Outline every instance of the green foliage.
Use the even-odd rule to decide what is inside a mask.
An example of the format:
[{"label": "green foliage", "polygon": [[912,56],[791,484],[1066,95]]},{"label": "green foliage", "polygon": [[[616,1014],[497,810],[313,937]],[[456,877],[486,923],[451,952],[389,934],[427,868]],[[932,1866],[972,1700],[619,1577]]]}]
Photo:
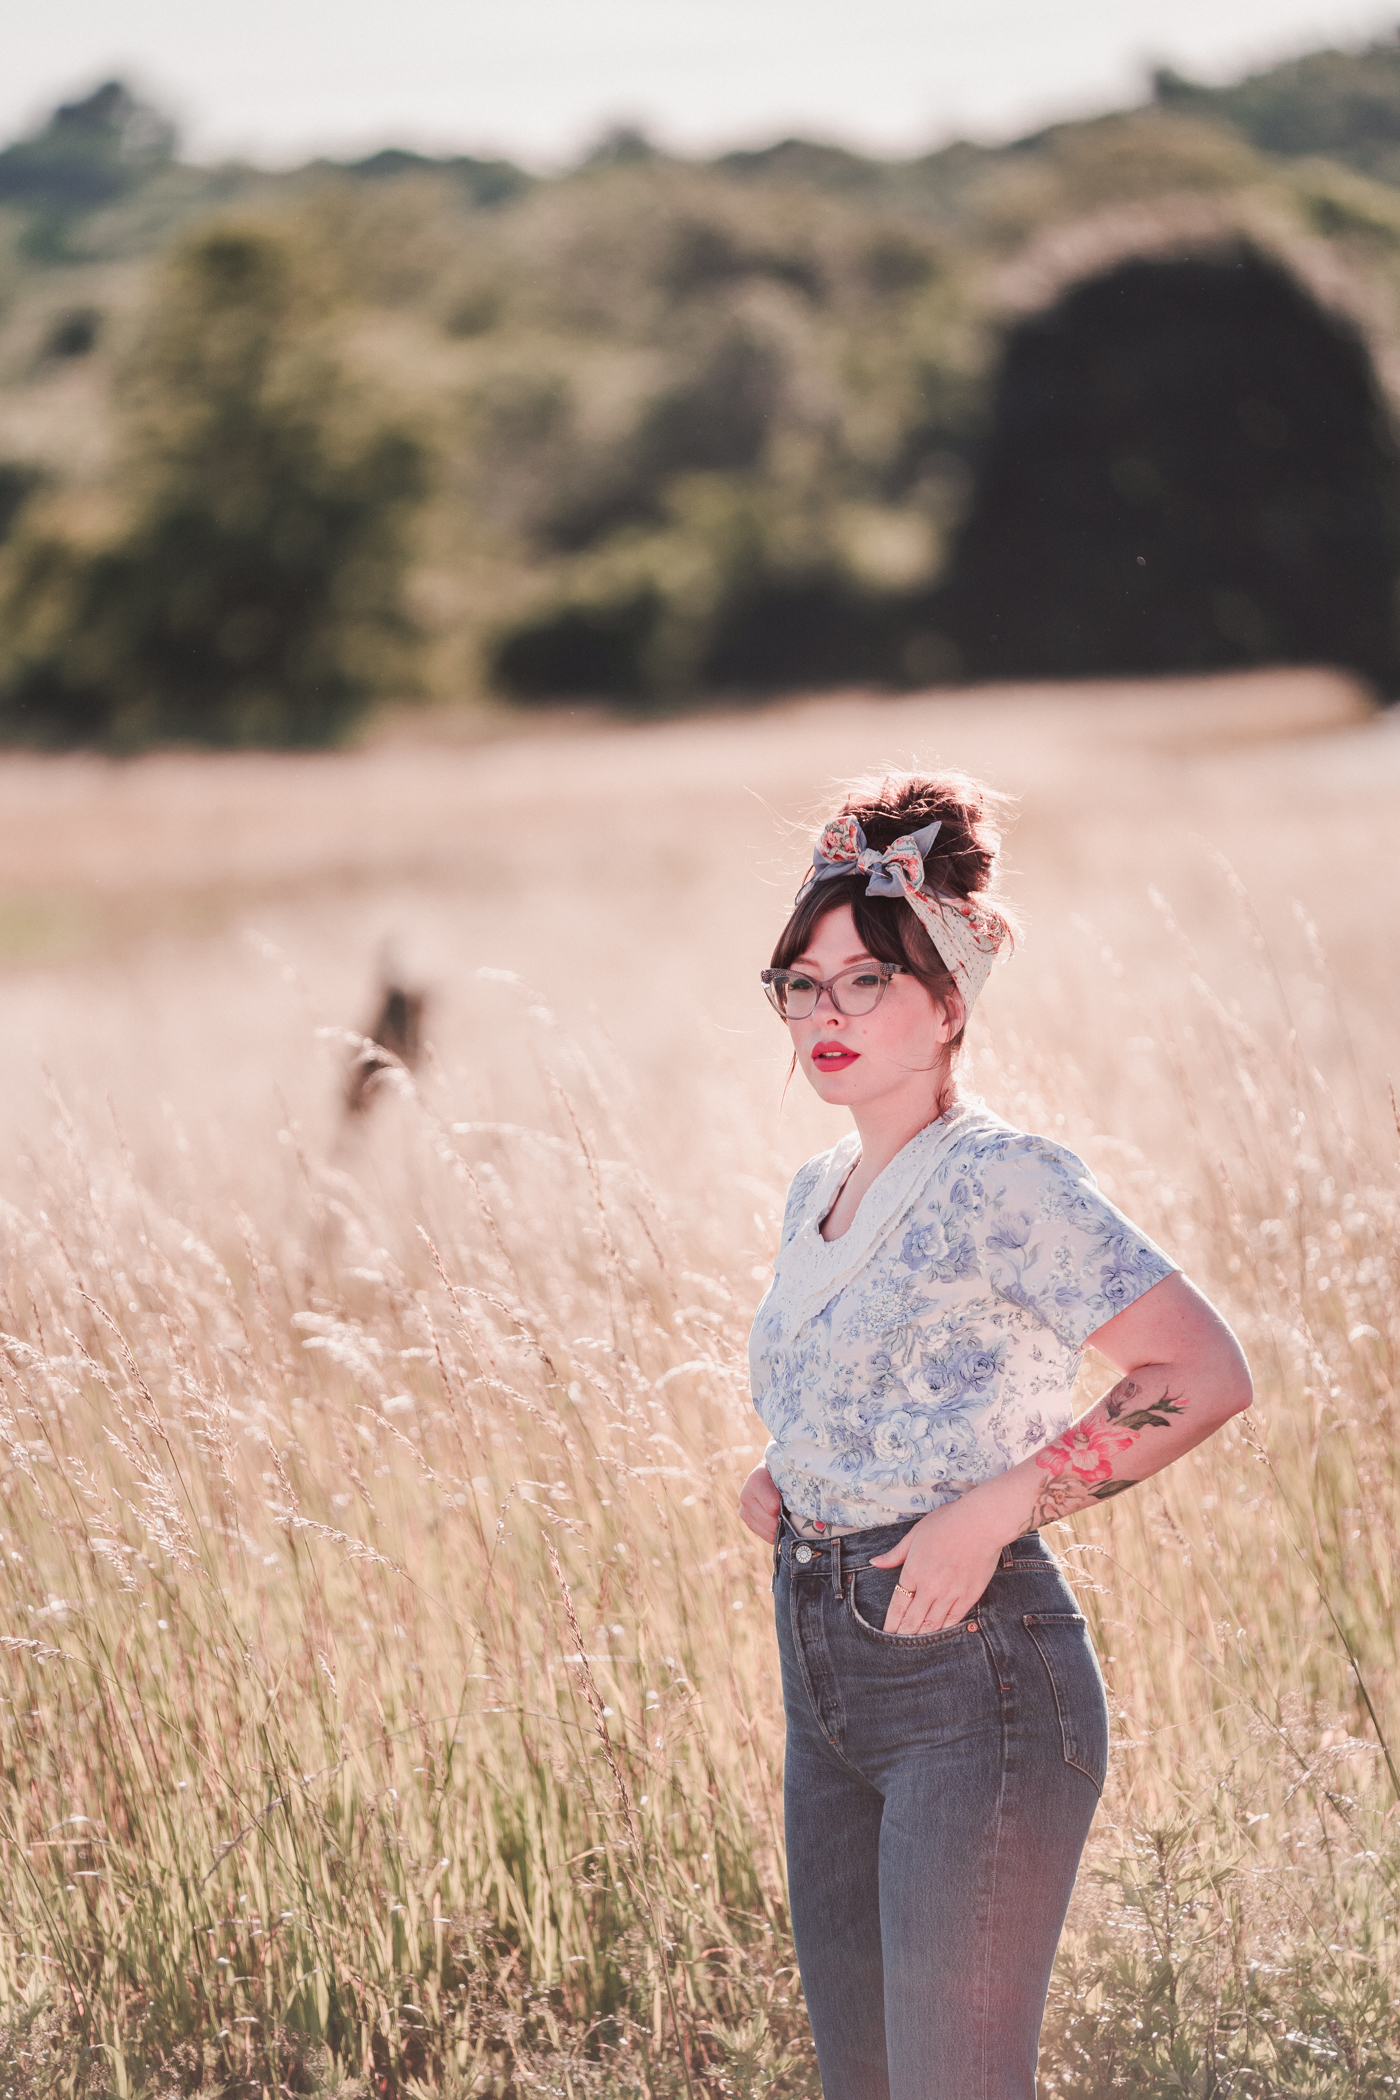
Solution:
[{"label": "green foliage", "polygon": [[66,216],[110,201],[139,184],[150,172],[172,159],[175,143],[175,130],[161,114],[141,101],[120,81],[108,81],[80,102],[59,106],[39,132],[0,151],[0,200]]},{"label": "green foliage", "polygon": [[756,475],[699,473],[670,480],[658,530],[617,535],[592,555],[564,568],[561,579],[497,633],[488,661],[499,688],[527,703],[563,695],[614,699],[641,709],[679,704],[705,689],[764,691],[790,684],[901,680],[913,667],[905,658],[912,594],[862,576],[841,533],[841,518],[817,496],[806,506],[774,495]]},{"label": "green foliage", "polygon": [[43,477],[34,467],[12,461],[0,461],[0,542],[4,541],[12,531],[29,497],[41,485]]},{"label": "green foliage", "polygon": [[[637,705],[670,704],[708,684],[757,689],[814,681],[902,678],[907,596],[930,581],[982,410],[960,255],[929,227],[789,189],[751,190],[669,164],[597,168],[580,187],[537,198],[512,230],[517,252],[533,258],[528,293],[505,291],[496,337],[517,344],[524,300],[538,360],[495,363],[472,397],[472,469],[479,512],[521,537],[535,575],[487,647],[489,675],[518,699],[587,692]],[[563,338],[588,349],[571,360],[541,353]]]},{"label": "green foliage", "polygon": [[[1395,1991],[1393,1920],[1377,1915],[1376,1928],[1343,1950],[1297,1912],[1262,1960],[1258,1954],[1261,1895],[1260,1885],[1283,1877],[1264,1875],[1209,1818],[1202,1826],[1186,1820],[1132,1831],[1119,1862],[1098,1877],[1108,1904],[1095,1929],[1069,1935],[1061,1949],[1042,2038],[1041,2087],[1049,2100],[1155,2100],[1167,2094],[1192,2100],[1392,2100],[1400,2054],[1400,2002]],[[1394,1851],[1379,1863],[1381,1885],[1394,1877]]]},{"label": "green foliage", "polygon": [[1331,50],[1309,54],[1226,87],[1210,88],[1189,80],[1167,67],[1154,74],[1155,97],[1162,106],[1229,122],[1262,151],[1284,156],[1323,155],[1391,182],[1400,181],[1400,36],[1393,35],[1355,52]]},{"label": "green foliage", "polygon": [[[957,144],[899,164],[796,138],[696,165],[622,129],[563,177],[534,181],[508,162],[390,150],[281,176],[181,167],[166,127],[114,83],[0,155],[0,372],[11,429],[34,430],[47,491],[15,513],[4,561],[0,715],[8,735],[129,746],[153,735],[288,741],[339,734],[368,695],[404,689],[404,524],[425,477],[421,454],[367,405],[390,391],[433,442],[438,471],[414,535],[414,601],[427,617],[426,686],[455,697],[491,682],[517,698],[588,692],[634,707],[668,706],[701,689],[1002,675],[1004,638],[1029,637],[1015,674],[1058,675],[1118,671],[1288,659],[1352,661],[1389,691],[1389,583],[1374,592],[1364,656],[1269,612],[1329,595],[1284,503],[1232,504],[1181,467],[1181,421],[1207,427],[1213,395],[1172,329],[1123,346],[1127,390],[1144,392],[1144,415],[1105,464],[1076,450],[1061,481],[1043,441],[1055,415],[1047,397],[1011,436],[1032,492],[1017,516],[1050,516],[1051,561],[1037,557],[960,613],[958,561],[997,440],[997,381],[1012,312],[1052,310],[1070,283],[1105,279],[1131,249],[1256,247],[1311,285],[1326,241],[1375,334],[1400,285],[1400,215],[1388,140],[1400,136],[1400,41],[1329,54],[1217,91],[1162,73],[1150,107],[1059,126],[1005,148]],[[140,385],[128,350],[142,269],[179,230],[184,246],[160,279]],[[190,260],[216,237],[297,261],[252,271],[240,290]],[[1336,443],[1318,467],[1316,512],[1341,514],[1365,478]],[[1210,597],[1185,606],[1176,557],[1186,515],[1218,522],[1186,565],[1211,569]],[[264,216],[237,235],[189,234],[190,220],[233,199]],[[1032,609],[1038,593],[1082,642],[1047,655]],[[1112,510],[1109,552],[1078,540],[1074,506]],[[77,361],[70,385],[88,404],[71,425],[41,397]],[[1161,484],[1162,548],[1141,545],[1149,473]],[[1241,370],[1269,350],[1238,313],[1217,329],[1244,335]],[[1170,430],[1158,370],[1191,380]],[[1221,414],[1259,420],[1249,386]],[[1079,358],[1071,380],[1088,398],[1098,366]],[[127,440],[104,445],[104,397]]]},{"label": "green foliage", "polygon": [[11,738],[41,744],[97,743],[121,750],[168,738],[223,744],[318,744],[339,738],[375,694],[405,683],[412,631],[403,603],[406,516],[425,488],[424,458],[414,438],[374,417],[331,353],[306,258],[286,237],[233,227],[196,236],[177,253],[122,393],[129,448],[130,516],[124,530],[93,548],[41,521],[19,528],[5,565],[6,657],[0,673],[0,726]]},{"label": "green foliage", "polygon": [[781,353],[768,335],[726,315],[707,341],[683,359],[674,379],[645,406],[633,430],[619,443],[578,459],[573,474],[563,474],[538,528],[543,544],[567,551],[593,544],[614,527],[635,523],[659,524],[666,515],[666,490],[675,477],[686,472],[752,470],[763,464],[771,434],[782,411],[785,374]]},{"label": "green foliage", "polygon": [[353,162],[326,164],[332,168],[339,166],[346,174],[367,182],[380,182],[411,174],[445,177],[474,205],[485,207],[497,205],[524,194],[532,185],[532,178],[515,164],[502,158],[482,159],[467,155],[431,156],[392,147]]}]

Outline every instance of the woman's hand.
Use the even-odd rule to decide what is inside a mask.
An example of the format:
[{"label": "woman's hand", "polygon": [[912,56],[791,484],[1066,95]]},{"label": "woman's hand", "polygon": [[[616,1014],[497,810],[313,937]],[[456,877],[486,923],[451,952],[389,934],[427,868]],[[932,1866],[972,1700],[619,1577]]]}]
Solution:
[{"label": "woman's hand", "polygon": [[740,1492],[739,1508],[742,1521],[752,1532],[766,1543],[771,1544],[776,1536],[781,1509],[781,1495],[765,1464],[760,1464],[748,1476]]},{"label": "woman's hand", "polygon": [[899,1583],[886,1614],[883,1631],[907,1636],[938,1630],[962,1618],[984,1593],[998,1564],[1004,1536],[998,1513],[971,1495],[924,1516],[894,1549],[872,1561],[872,1567],[900,1567]]}]

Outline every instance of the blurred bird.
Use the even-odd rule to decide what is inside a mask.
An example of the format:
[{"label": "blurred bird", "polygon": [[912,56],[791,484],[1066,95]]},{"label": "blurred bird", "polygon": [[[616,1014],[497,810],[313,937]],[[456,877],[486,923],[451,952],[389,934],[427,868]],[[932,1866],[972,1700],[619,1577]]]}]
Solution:
[{"label": "blurred bird", "polygon": [[346,1077],[344,1104],[347,1116],[364,1115],[371,1104],[379,1074],[398,1066],[414,1070],[421,1056],[426,993],[408,988],[400,981],[391,956],[386,955],[381,964],[379,1001],[376,1016],[364,1032],[366,1040],[353,1057]]}]

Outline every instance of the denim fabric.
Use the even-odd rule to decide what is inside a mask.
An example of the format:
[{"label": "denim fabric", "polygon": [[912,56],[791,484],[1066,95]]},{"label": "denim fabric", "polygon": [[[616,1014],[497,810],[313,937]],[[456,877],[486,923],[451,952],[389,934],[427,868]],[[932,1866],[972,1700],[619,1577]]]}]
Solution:
[{"label": "denim fabric", "polygon": [[912,1527],[898,1523],[819,1543],[798,1536],[784,1519],[775,1548],[774,1590],[787,1728],[785,1803],[791,1918],[825,2100],[1033,2100],[1039,2030],[1057,1941],[1106,1769],[1109,1722],[1101,1677],[1082,1616],[1053,1556],[1034,1532],[1008,1545],[984,1595],[964,1617],[942,1631],[905,1638],[881,1630],[900,1570],[870,1566]]}]

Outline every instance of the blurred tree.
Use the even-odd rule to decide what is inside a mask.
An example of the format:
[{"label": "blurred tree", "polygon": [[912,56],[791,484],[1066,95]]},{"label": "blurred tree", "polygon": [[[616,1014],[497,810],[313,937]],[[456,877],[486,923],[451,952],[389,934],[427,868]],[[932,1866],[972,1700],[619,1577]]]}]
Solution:
[{"label": "blurred tree", "polygon": [[55,321],[44,342],[40,357],[49,360],[66,360],[84,357],[90,354],[98,342],[102,328],[102,314],[95,306],[81,306],[61,314]]},{"label": "blurred tree", "polygon": [[901,680],[907,593],[860,577],[840,541],[835,512],[817,502],[778,496],[759,477],[698,473],[673,483],[665,530],[621,536],[564,572],[561,581],[497,632],[489,660],[499,689],[526,703],[577,695],[609,698],[643,710],[680,705],[704,688],[754,692],[807,684]]},{"label": "blurred tree", "polygon": [[328,162],[324,165],[369,183],[393,181],[408,175],[445,176],[472,205],[487,208],[502,204],[528,192],[534,179],[514,163],[503,159],[483,159],[467,155],[431,156],[399,148],[385,148],[365,158],[343,163]]},{"label": "blurred tree", "polygon": [[106,82],[81,101],[59,106],[38,133],[0,150],[0,201],[66,214],[89,209],[117,198],[174,156],[176,133],[169,121],[139,98],[121,81]]},{"label": "blurred tree", "polygon": [[1155,70],[1152,86],[1158,105],[1229,122],[1261,150],[1282,156],[1325,155],[1388,181],[1400,181],[1400,31],[1356,51],[1326,50],[1297,58],[1228,86],[1213,87],[1194,82],[1167,66]]},{"label": "blurred tree", "polygon": [[325,346],[325,314],[309,259],[286,237],[268,230],[227,228],[199,234],[177,253],[121,394],[128,429],[130,522],[123,535],[90,549],[48,528],[21,525],[7,558],[0,692],[0,733],[45,745],[95,742],[121,749],[170,738],[221,744],[313,745],[337,739],[374,695],[406,685],[414,633],[403,602],[406,518],[425,487],[425,458],[413,437],[377,418]]},{"label": "blurred tree", "polygon": [[1189,670],[1272,662],[1326,662],[1353,667],[1389,696],[1400,681],[1394,606],[1400,555],[1400,452],[1369,353],[1352,325],[1321,307],[1288,269],[1243,241],[1193,258],[1135,258],[1084,282],[1010,332],[967,514],[929,616],[978,675],[1075,677]]},{"label": "blurred tree", "polygon": [[788,377],[778,344],[739,318],[729,318],[684,360],[675,380],[647,404],[627,440],[580,453],[558,476],[553,497],[541,518],[538,535],[543,546],[568,551],[588,546],[621,525],[658,523],[667,515],[667,491],[676,476],[695,471],[731,471],[758,467],[783,406]]},{"label": "blurred tree", "polygon": [[0,541],[6,539],[15,526],[30,495],[42,484],[44,477],[41,471],[28,463],[0,460]]},{"label": "blurred tree", "polygon": [[[286,173],[181,167],[160,122],[112,82],[0,157],[0,391],[19,456],[0,473],[0,709],[9,734],[129,745],[151,735],[305,740],[338,733],[369,694],[404,684],[403,535],[424,462],[346,376],[375,358],[434,421],[434,499],[413,529],[420,601],[434,611],[424,682],[456,699],[493,675],[513,694],[590,690],[662,707],[713,682],[735,689],[852,678],[931,679],[1000,671],[1116,671],[1329,656],[1400,690],[1400,646],[1389,606],[1400,528],[1390,373],[1400,269],[1400,180],[1400,39],[1319,55],[1223,89],[1160,75],[1151,107],[1053,127],[1000,149],[959,143],[899,164],[796,138],[699,165],[619,131],[569,174],[532,180],[507,163],[396,150]],[[186,245],[135,362],[126,347],[138,270],[205,212],[257,197],[264,230]],[[1367,320],[1349,349],[1299,289],[1224,255],[1236,237]],[[129,442],[114,473],[103,397],[114,370]],[[1194,262],[1186,274],[1136,276],[1142,261]]]}]

